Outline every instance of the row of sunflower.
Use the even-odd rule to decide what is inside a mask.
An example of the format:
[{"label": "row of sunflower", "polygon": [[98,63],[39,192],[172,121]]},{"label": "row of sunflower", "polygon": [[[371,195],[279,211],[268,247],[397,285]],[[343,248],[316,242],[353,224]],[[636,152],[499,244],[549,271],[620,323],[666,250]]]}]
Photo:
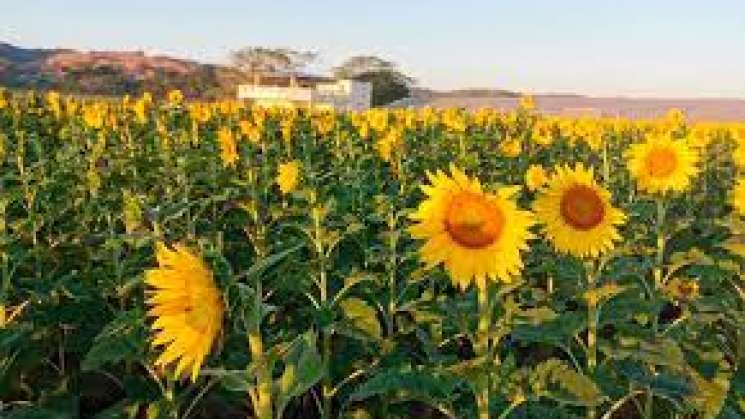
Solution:
[{"label": "row of sunflower", "polygon": [[524,97],[517,110],[372,110],[353,114],[307,109],[251,107],[239,102],[189,102],[176,90],[161,102],[147,94],[137,98],[82,98],[48,93],[0,91],[0,410],[3,417],[259,417],[639,417],[739,417],[745,413],[745,286],[743,282],[745,241],[745,123],[691,122],[677,109],[655,120],[546,116],[535,113],[533,100]]}]

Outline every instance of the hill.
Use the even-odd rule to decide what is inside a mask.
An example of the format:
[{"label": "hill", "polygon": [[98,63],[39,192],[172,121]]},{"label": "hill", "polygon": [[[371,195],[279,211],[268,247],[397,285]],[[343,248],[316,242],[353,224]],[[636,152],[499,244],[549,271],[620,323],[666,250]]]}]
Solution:
[{"label": "hill", "polygon": [[159,94],[178,87],[188,97],[208,98],[230,96],[234,94],[235,85],[241,80],[241,74],[231,68],[163,56],[148,56],[144,52],[92,51],[86,52],[67,49],[30,49],[18,47],[7,43],[0,43],[0,84],[14,88],[29,89],[55,89],[64,92],[107,95],[136,94],[147,91]]}]

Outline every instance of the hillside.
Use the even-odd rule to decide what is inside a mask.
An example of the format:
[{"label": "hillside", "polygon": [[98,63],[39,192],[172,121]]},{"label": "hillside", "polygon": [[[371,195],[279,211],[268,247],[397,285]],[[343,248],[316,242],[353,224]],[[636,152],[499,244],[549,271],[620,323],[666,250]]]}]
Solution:
[{"label": "hillside", "polygon": [[130,93],[136,94],[146,90],[158,94],[174,88],[180,89],[189,97],[212,98],[233,95],[236,83],[241,79],[241,75],[234,70],[224,67],[164,56],[149,56],[142,52],[93,51],[85,52],[67,49],[30,49],[18,47],[7,43],[0,43],[0,84],[14,88],[33,89],[55,89],[65,92],[109,95]]}]

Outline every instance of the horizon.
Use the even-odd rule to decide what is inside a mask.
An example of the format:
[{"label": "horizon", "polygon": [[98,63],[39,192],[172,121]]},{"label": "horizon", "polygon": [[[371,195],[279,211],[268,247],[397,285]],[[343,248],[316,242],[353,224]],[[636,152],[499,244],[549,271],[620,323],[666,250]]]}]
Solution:
[{"label": "horizon", "polygon": [[[64,4],[45,0],[17,5],[0,17],[0,40],[25,48],[65,48],[89,51],[136,51],[215,64],[227,64],[230,51],[247,45],[293,48],[316,51],[321,55],[310,72],[323,72],[351,55],[377,55],[393,61],[417,80],[417,86],[437,90],[500,89],[536,95],[579,95],[593,97],[669,99],[745,99],[745,56],[735,53],[745,39],[745,10],[734,0],[713,1],[705,6],[691,0],[675,2],[675,8],[633,0],[620,6],[609,2],[578,0],[554,4],[545,0],[497,5],[482,1],[466,1],[458,8],[444,8],[437,5],[396,4],[389,1],[358,5],[350,10],[347,3],[335,0],[307,9],[300,2],[282,1],[272,4],[216,0],[207,7],[192,1],[151,3],[140,0],[103,7],[89,0],[73,0]],[[440,26],[451,30],[434,30]]]}]

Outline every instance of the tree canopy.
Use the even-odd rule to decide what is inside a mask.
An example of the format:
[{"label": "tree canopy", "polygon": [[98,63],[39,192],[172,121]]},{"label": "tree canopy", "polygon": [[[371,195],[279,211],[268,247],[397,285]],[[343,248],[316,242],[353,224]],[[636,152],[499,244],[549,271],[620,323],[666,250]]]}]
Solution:
[{"label": "tree canopy", "polygon": [[402,72],[395,63],[376,56],[366,55],[352,56],[333,69],[334,77],[366,81],[372,83],[372,106],[381,106],[402,98],[408,97],[415,80]]},{"label": "tree canopy", "polygon": [[234,66],[240,70],[250,74],[257,74],[279,72],[296,72],[301,70],[314,61],[317,57],[317,53],[310,51],[304,51],[287,48],[245,47],[231,53],[231,60]]}]

